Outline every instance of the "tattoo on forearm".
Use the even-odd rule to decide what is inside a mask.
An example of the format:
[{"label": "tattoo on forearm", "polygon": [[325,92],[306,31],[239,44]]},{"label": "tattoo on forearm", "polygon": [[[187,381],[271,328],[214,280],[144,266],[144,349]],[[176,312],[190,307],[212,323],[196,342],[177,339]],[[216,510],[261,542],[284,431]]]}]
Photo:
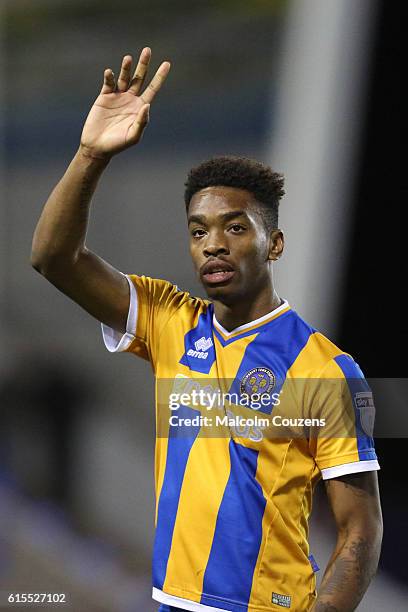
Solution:
[{"label": "tattoo on forearm", "polygon": [[[372,549],[372,544],[360,536],[346,545],[334,561],[331,566],[326,580],[325,580],[319,595],[323,600],[318,602],[315,608],[316,612],[335,612],[337,607],[330,602],[331,596],[337,596],[344,593],[344,589],[345,585],[352,585],[353,598],[354,602],[353,607],[358,605],[376,569],[378,560],[378,551]],[[324,601],[327,596],[328,600]]]},{"label": "tattoo on forearm", "polygon": [[[348,474],[325,482],[328,495],[339,530],[339,537],[337,545],[326,571],[313,612],[351,612],[355,610],[360,602],[377,568],[381,548],[382,526],[381,509],[379,499],[377,476],[369,473]],[[366,517],[367,523],[363,522]]]},{"label": "tattoo on forearm", "polygon": [[365,588],[377,568],[378,559],[374,553],[373,558],[370,562],[370,553],[372,553],[372,545],[366,540],[360,537],[359,539],[351,543],[349,550],[354,559],[357,572],[357,577],[359,581]]},{"label": "tattoo on forearm", "polygon": [[353,561],[348,559],[344,559],[340,557],[333,563],[332,567],[332,571],[330,577],[327,582],[322,589],[322,593],[327,594],[334,594],[342,591],[343,586],[345,581],[349,581],[353,574],[354,565]]}]

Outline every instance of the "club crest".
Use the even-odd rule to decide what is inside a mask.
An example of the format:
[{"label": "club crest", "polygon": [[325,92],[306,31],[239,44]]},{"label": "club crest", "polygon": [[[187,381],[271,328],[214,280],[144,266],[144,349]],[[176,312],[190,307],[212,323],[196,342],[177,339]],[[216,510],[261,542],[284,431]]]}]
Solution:
[{"label": "club crest", "polygon": [[244,375],[240,383],[240,390],[241,394],[246,394],[249,396],[256,394],[269,394],[275,386],[276,382],[275,374],[269,369],[265,367],[258,367],[250,370]]}]

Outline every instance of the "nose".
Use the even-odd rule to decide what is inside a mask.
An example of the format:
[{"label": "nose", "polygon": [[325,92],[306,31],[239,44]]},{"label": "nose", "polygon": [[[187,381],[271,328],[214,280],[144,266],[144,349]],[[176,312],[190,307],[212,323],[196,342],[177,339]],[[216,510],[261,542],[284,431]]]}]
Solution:
[{"label": "nose", "polygon": [[214,257],[221,254],[229,254],[229,249],[226,243],[225,236],[223,232],[216,232],[210,233],[206,242],[203,249],[203,254],[207,257],[213,256]]}]

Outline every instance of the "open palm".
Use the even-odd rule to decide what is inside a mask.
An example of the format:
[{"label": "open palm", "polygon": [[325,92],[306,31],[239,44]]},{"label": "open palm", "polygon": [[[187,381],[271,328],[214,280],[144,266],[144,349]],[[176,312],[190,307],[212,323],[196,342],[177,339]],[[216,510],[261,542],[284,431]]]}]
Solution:
[{"label": "open palm", "polygon": [[165,61],[161,64],[149,85],[141,92],[151,57],[151,50],[147,46],[142,51],[133,76],[131,76],[132,58],[129,54],[123,58],[119,77],[116,84],[114,75],[111,69],[105,69],[104,74],[104,82],[100,93],[90,111],[85,123],[81,138],[81,145],[92,155],[98,157],[109,157],[139,142],[149,119],[149,112],[150,104],[161,87],[170,69],[170,63]]}]

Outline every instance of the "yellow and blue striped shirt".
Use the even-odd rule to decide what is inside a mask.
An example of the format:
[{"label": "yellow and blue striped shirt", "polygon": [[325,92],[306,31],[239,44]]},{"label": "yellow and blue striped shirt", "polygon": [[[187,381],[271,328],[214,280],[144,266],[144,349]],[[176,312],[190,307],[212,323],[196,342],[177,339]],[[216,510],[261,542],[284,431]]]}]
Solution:
[{"label": "yellow and blue striped shirt", "polygon": [[[285,302],[271,313],[229,332],[216,321],[212,302],[189,295],[168,282],[143,276],[129,275],[131,298],[126,333],[122,336],[103,325],[105,343],[110,352],[127,351],[150,361],[156,376],[156,409],[157,431],[155,455],[156,529],[153,562],[153,596],[157,601],[191,611],[259,612],[286,608],[297,611],[309,611],[315,600],[315,578],[308,547],[308,524],[314,486],[319,479],[379,468],[372,438],[367,430],[358,403],[371,406],[370,391],[361,371],[354,360],[308,324]],[[341,394],[329,385],[316,404],[310,391],[290,391],[292,399],[296,394],[301,416],[333,416],[341,421],[353,420],[353,435],[318,437],[264,436],[258,426],[224,427],[224,435],[206,435],[202,424],[191,424],[182,434],[167,416],[175,414],[160,399],[162,382],[180,380],[225,383],[241,392],[248,386],[287,389],[292,381],[339,380],[346,384]],[[181,405],[177,411],[177,419],[210,413],[201,406]],[[275,407],[258,410],[258,415],[275,412]],[[283,403],[277,409],[283,418],[288,404]],[[251,406],[240,411],[253,414]]]}]

